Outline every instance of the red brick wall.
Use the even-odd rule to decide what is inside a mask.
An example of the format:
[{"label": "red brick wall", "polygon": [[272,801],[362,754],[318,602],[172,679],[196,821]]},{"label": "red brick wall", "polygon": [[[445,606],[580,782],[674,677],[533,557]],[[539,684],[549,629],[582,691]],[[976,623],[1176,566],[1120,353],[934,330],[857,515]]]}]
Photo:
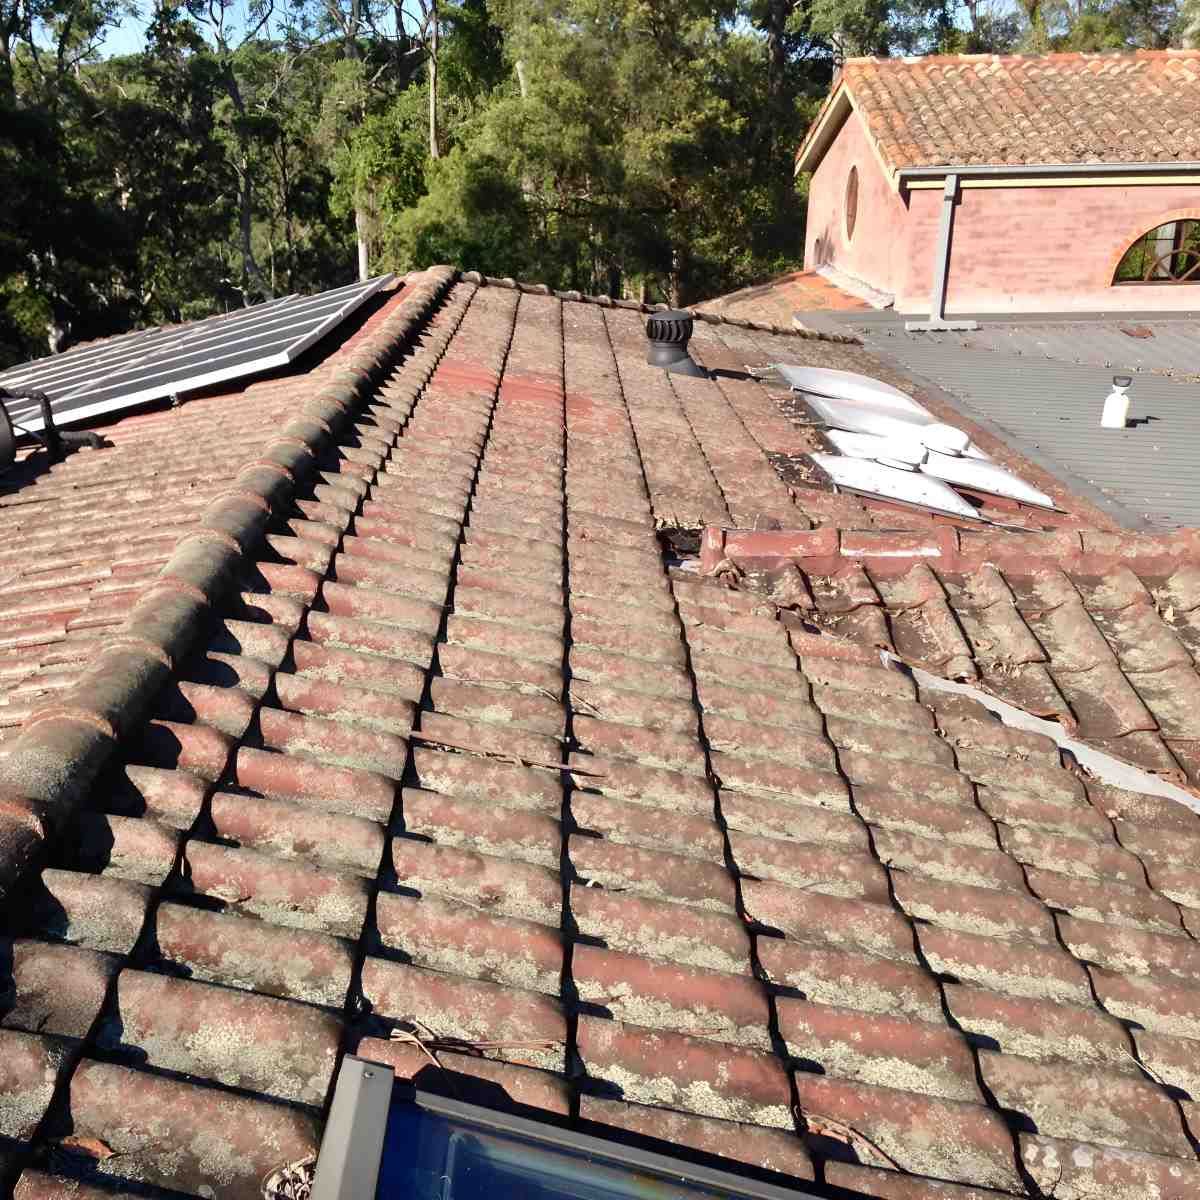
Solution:
[{"label": "red brick wall", "polygon": [[[814,173],[810,184],[806,237],[805,267],[810,271],[825,263],[882,291],[893,293],[907,277],[906,207],[890,185],[871,148],[858,115],[852,112]],[[854,236],[847,240],[845,224],[846,185],[851,165],[859,169],[857,217]]]},{"label": "red brick wall", "polygon": [[[947,300],[947,313],[1200,310],[1200,284],[1113,287],[1110,280],[1123,253],[1140,234],[1179,215],[1200,217],[1200,186],[1180,185],[963,189],[956,211]],[[893,296],[900,312],[928,312],[942,198],[941,188],[911,192],[906,202],[892,189],[871,148],[859,116],[852,112],[811,178],[804,266],[810,270],[826,263]],[[846,183],[851,165],[859,167],[859,195],[855,234],[847,240],[845,229]]]},{"label": "red brick wall", "polygon": [[[1028,187],[1013,189],[963,189],[956,211],[947,298],[947,312],[1174,310],[1200,308],[1200,284],[1113,287],[1110,280],[1125,250],[1142,233],[1172,218],[1196,214],[1200,207],[1200,185]],[[941,189],[912,194],[909,244],[914,271],[898,289],[897,307],[904,311],[927,311],[931,286],[932,261],[942,200]]]}]

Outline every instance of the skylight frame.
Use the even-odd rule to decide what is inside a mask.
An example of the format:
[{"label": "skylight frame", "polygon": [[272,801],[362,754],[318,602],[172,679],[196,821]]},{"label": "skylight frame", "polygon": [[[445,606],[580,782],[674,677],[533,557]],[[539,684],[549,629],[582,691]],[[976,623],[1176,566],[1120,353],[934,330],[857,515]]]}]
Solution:
[{"label": "skylight frame", "polygon": [[547,1149],[585,1156],[622,1171],[645,1173],[740,1200],[819,1200],[813,1192],[753,1179],[565,1127],[433,1094],[397,1081],[391,1068],[354,1055],[345,1055],[341,1065],[315,1171],[310,1200],[375,1200],[389,1114],[396,1097],[462,1128],[480,1128],[498,1136],[527,1140]]}]

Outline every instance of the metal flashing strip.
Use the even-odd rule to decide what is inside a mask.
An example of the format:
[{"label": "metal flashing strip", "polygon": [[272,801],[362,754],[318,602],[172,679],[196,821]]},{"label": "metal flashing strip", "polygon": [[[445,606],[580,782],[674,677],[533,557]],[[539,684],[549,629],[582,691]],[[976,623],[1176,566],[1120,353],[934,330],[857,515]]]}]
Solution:
[{"label": "metal flashing strip", "polygon": [[610,1170],[640,1176],[643,1187],[647,1177],[734,1200],[818,1200],[814,1193],[738,1175],[561,1126],[525,1118],[396,1084],[392,1068],[350,1054],[343,1058],[315,1170],[310,1200],[376,1200],[388,1119],[394,1102],[406,1103],[466,1130],[474,1129],[595,1161]]},{"label": "metal flashing strip", "polygon": [[1044,735],[1073,756],[1080,766],[1101,782],[1115,787],[1174,800],[1200,815],[1200,796],[1168,780],[1099,750],[1069,735],[1059,722],[1038,717],[1014,706],[977,687],[936,676],[907,662],[893,653],[882,649],[878,651],[883,665],[893,664],[908,672],[919,686],[933,691],[965,696],[976,701],[1000,718],[1002,723],[1011,728]]},{"label": "metal flashing strip", "polygon": [[956,175],[964,187],[1009,186],[1110,186],[1124,184],[1196,183],[1200,178],[1200,162],[1176,161],[1168,163],[1094,163],[950,165],[900,168],[896,174],[901,189],[916,190],[938,188],[949,175]]},{"label": "metal flashing strip", "polygon": [[342,1063],[316,1166],[310,1200],[374,1200],[394,1082],[394,1073],[390,1067],[347,1055]]}]

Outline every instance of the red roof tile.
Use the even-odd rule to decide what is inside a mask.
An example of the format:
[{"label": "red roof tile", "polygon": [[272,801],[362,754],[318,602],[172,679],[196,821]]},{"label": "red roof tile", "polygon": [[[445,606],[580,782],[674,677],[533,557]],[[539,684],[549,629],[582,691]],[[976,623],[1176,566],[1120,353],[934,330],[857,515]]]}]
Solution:
[{"label": "red roof tile", "polygon": [[809,148],[818,146],[824,117],[840,95],[848,95],[889,170],[941,166],[1067,164],[1146,164],[1200,161],[1200,129],[1193,118],[1200,101],[1200,50],[1141,50],[1129,53],[1057,53],[1041,55],[959,55],[888,59],[860,58],[847,60],[832,95],[810,130],[796,157],[810,170],[816,165]]},{"label": "red roof tile", "polygon": [[[424,276],[318,380],[282,404],[251,454],[277,466],[235,470],[237,497],[205,500],[86,667],[39,699],[0,760],[0,861],[7,932],[0,949],[0,1164],[20,1172],[19,1200],[152,1184],[206,1197],[257,1197],[268,1173],[312,1154],[339,1050],[354,1048],[423,1086],[749,1167],[897,1200],[972,1200],[1036,1194],[1189,1197],[1197,1190],[1194,1045],[1200,1038],[1198,815],[1179,804],[1102,785],[1070,768],[1052,739],[1007,728],[972,700],[927,693],[877,657],[878,643],[1059,713],[1093,736],[1192,772],[1185,675],[1195,670],[1188,616],[1200,599],[1188,536],[1125,543],[1083,532],[974,535],[928,522],[897,534],[884,511],[853,503],[845,531],[812,491],[787,487],[767,456],[797,432],[758,382],[685,380],[644,367],[638,313],[436,272]],[[786,616],[761,594],[666,568],[655,526],[750,520],[784,527],[739,547],[787,546],[809,604]],[[693,344],[710,366],[777,355],[775,335],[730,324],[705,324]],[[741,533],[715,539],[736,561]]]}]

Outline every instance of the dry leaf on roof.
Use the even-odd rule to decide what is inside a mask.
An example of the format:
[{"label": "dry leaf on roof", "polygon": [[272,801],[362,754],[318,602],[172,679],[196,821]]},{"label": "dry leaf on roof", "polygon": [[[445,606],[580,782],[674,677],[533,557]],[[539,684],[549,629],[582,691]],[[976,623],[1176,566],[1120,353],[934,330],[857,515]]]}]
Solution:
[{"label": "dry leaf on roof", "polygon": [[265,1200],[309,1200],[315,1173],[316,1158],[314,1154],[303,1159],[279,1168],[269,1174],[263,1182],[262,1192]]},{"label": "dry leaf on roof", "polygon": [[59,1140],[59,1146],[67,1151],[80,1153],[100,1161],[116,1156],[118,1152],[113,1150],[107,1143],[97,1138],[78,1136],[68,1136]]}]

